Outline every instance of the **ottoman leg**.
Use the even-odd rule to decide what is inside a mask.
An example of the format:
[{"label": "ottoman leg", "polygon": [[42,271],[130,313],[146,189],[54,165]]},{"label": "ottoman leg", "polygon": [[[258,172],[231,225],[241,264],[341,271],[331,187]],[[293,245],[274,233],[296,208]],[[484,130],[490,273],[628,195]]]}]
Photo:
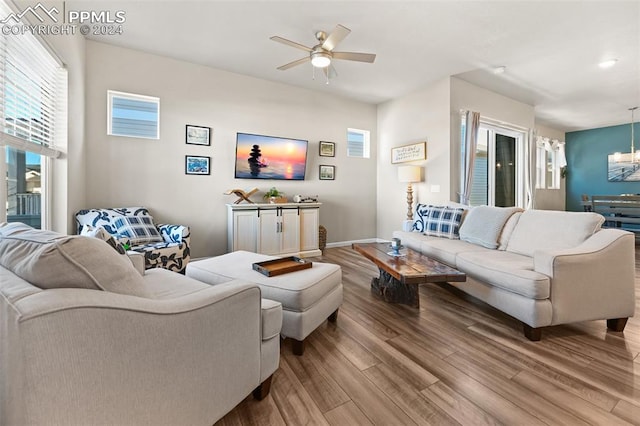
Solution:
[{"label": "ottoman leg", "polygon": [[337,321],[337,320],[339,309],[337,309],[328,317],[328,321],[334,323]]},{"label": "ottoman leg", "polygon": [[298,356],[302,356],[304,352],[305,344],[304,340],[300,341],[301,340],[292,339],[292,350],[293,354]]}]

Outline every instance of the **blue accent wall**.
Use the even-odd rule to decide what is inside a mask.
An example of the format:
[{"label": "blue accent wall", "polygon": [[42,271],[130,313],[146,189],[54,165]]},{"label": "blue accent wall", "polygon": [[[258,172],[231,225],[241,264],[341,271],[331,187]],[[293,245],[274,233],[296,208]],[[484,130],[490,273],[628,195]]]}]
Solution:
[{"label": "blue accent wall", "polygon": [[[567,168],[568,172],[566,182],[566,209],[570,211],[582,211],[583,209],[580,203],[582,194],[591,195],[618,195],[626,193],[640,193],[640,182],[607,182],[607,156],[616,152],[630,153],[631,137],[631,128],[630,124],[565,133],[566,145]],[[634,128],[636,150],[640,150],[640,123],[635,123]]]}]

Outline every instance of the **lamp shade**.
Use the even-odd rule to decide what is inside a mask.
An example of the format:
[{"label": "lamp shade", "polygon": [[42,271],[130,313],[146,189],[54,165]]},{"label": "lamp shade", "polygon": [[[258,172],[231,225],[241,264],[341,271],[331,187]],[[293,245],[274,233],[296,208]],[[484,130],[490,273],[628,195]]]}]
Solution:
[{"label": "lamp shade", "polygon": [[421,178],[421,167],[417,166],[399,166],[398,169],[398,180],[403,183],[411,183],[420,182]]}]

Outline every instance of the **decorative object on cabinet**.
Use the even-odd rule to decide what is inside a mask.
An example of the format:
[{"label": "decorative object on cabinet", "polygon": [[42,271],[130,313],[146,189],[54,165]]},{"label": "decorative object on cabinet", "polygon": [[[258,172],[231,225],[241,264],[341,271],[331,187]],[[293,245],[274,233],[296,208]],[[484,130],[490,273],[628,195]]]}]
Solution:
[{"label": "decorative object on cabinet", "polygon": [[211,142],[211,129],[208,127],[190,125],[186,125],[185,137],[186,139],[186,144],[199,145],[210,146]]},{"label": "decorative object on cabinet", "polygon": [[426,160],[426,142],[418,143],[392,148],[391,153],[391,163],[393,164],[413,161]]},{"label": "decorative object on cabinet", "polygon": [[335,166],[329,165],[320,165],[319,168],[319,179],[322,180],[334,180],[335,178]]},{"label": "decorative object on cabinet", "polygon": [[324,141],[320,141],[319,146],[319,156],[330,157],[335,157],[335,143],[331,142]]},{"label": "decorative object on cabinet", "polygon": [[243,250],[258,253],[283,256],[292,255],[303,257],[320,256],[321,252],[318,248],[319,207],[320,203],[299,204],[295,203],[273,204],[262,203],[260,204],[227,204],[228,224],[228,252]]},{"label": "decorative object on cabinet", "polygon": [[274,187],[271,187],[263,196],[263,198],[268,201],[272,204],[281,203],[285,203],[288,201],[286,195],[285,197],[284,193],[278,190]]},{"label": "decorative object on cabinet", "polygon": [[255,188],[255,187],[248,191],[246,191],[239,189],[232,189],[225,192],[224,191],[224,195],[229,195],[233,194],[237,196],[238,198],[234,203],[234,204],[238,204],[242,202],[242,201],[246,201],[251,204],[255,203],[249,199],[250,196],[257,192],[258,192],[258,188]]},{"label": "decorative object on cabinet", "polygon": [[407,220],[413,220],[413,208],[412,210],[413,196],[412,183],[420,182],[421,178],[421,167],[417,166],[399,166],[398,169],[398,180],[402,183],[407,183],[407,202],[408,206],[407,215]]},{"label": "decorative object on cabinet", "polygon": [[210,175],[210,157],[206,156],[197,156],[185,155],[185,174],[190,175]]},{"label": "decorative object on cabinet", "polygon": [[299,195],[293,195],[293,201],[297,203],[314,203],[318,202],[318,195],[310,196],[305,196],[297,194]]}]

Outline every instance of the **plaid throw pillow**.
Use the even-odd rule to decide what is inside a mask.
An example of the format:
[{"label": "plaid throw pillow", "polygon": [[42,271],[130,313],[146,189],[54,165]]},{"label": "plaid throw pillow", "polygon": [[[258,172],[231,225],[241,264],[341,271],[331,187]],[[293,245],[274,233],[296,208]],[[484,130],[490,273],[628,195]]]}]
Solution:
[{"label": "plaid throw pillow", "polygon": [[416,217],[413,229],[419,232],[423,232],[425,235],[443,237],[451,239],[459,239],[459,229],[464,211],[462,208],[455,208],[444,206],[418,205],[416,212]]},{"label": "plaid throw pillow", "polygon": [[163,238],[162,237],[153,223],[152,218],[148,216],[124,216],[116,219],[114,222],[120,237],[125,237],[129,239],[132,246],[152,243],[163,242]]}]

